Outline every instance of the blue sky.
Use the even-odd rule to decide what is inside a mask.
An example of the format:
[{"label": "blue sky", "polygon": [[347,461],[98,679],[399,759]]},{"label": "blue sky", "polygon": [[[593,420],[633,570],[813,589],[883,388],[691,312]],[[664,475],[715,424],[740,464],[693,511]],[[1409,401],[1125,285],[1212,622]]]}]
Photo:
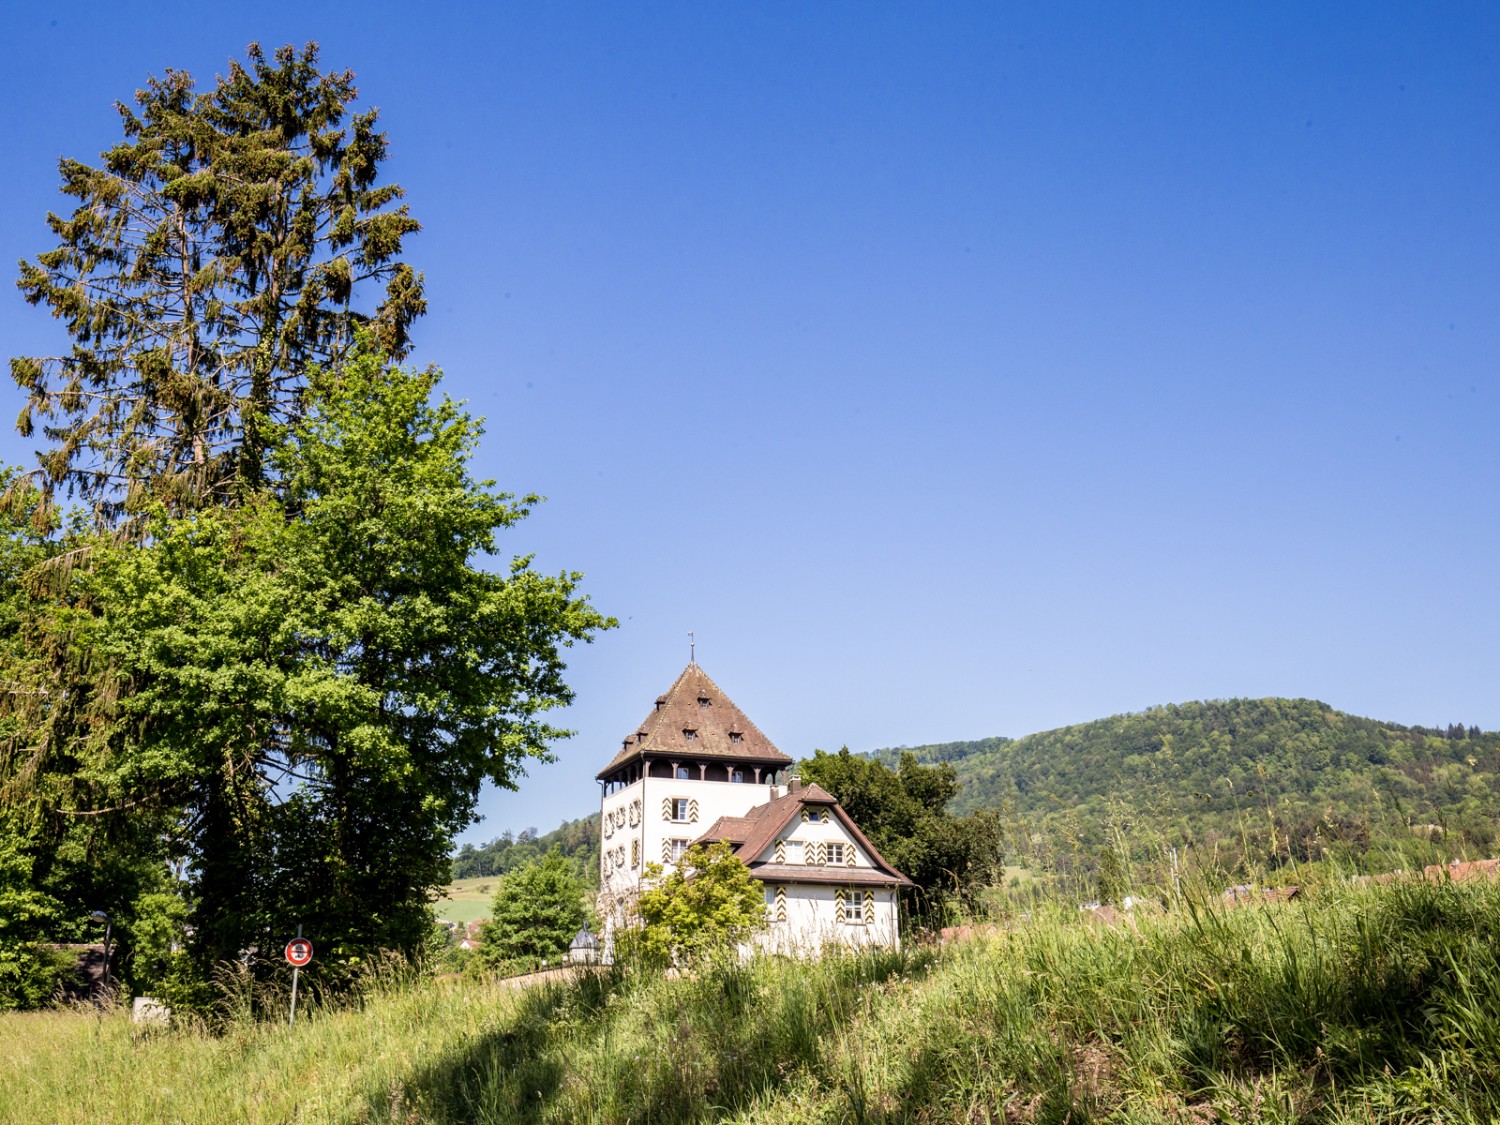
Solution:
[{"label": "blue sky", "polygon": [[[583,814],[598,804],[592,776],[682,667],[691,629],[704,666],[788,753],[1025,733],[1167,702],[1231,696],[1303,695],[1379,719],[1500,727],[1500,442],[1500,145],[1500,8],[1490,5],[629,4],[207,5],[9,5],[0,23],[7,96],[0,258],[12,262],[45,249],[59,155],[90,159],[120,135],[110,104],[170,65],[208,80],[248,43],[321,42],[325,65],[352,68],[392,139],[388,171],[425,227],[408,256],[426,275],[432,312],[416,329],[416,359],[446,368],[448,389],[489,419],[478,472],[550,499],[506,544],[547,570],[582,569],[593,600],[623,624],[572,658],[574,738],[512,794],[487,794],[470,840]],[[0,336],[8,356],[57,349],[62,338],[45,314],[0,294]],[[29,445],[7,430],[0,458],[30,462]],[[20,392],[0,387],[0,416],[20,410]]]}]

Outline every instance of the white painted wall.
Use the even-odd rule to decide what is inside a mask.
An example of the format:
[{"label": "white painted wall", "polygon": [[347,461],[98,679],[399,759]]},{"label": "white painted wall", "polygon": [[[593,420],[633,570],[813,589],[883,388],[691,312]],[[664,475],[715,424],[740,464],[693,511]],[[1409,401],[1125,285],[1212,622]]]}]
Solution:
[{"label": "white painted wall", "polygon": [[837,885],[809,884],[780,884],[786,899],[786,922],[775,921],[777,884],[767,883],[765,893],[768,915],[772,920],[755,941],[755,946],[764,951],[797,956],[817,955],[830,945],[857,948],[867,946],[887,946],[899,949],[899,931],[894,888],[845,887],[848,903],[862,905],[866,889],[872,890],[875,905],[873,922],[839,922],[837,912]]},{"label": "white painted wall", "polygon": [[[664,860],[664,844],[676,838],[690,843],[700,836],[721,816],[741,816],[779,794],[781,789],[762,784],[652,778],[643,778],[601,799],[601,884],[600,911],[607,933],[612,931],[617,904],[628,903],[638,892],[646,864],[656,862],[670,872],[675,866]],[[663,817],[663,802],[682,798],[696,806],[696,818],[683,821],[668,820]]]}]

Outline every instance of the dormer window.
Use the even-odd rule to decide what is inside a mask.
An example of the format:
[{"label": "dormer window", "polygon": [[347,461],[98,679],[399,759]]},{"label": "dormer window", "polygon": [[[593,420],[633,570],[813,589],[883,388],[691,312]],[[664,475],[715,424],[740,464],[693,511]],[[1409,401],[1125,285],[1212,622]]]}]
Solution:
[{"label": "dormer window", "polygon": [[685,739],[689,742],[695,741],[697,732],[694,728],[684,728],[683,732]]},{"label": "dormer window", "polygon": [[705,696],[698,696],[697,701],[700,708],[709,708],[711,700]]},{"label": "dormer window", "polygon": [[657,698],[655,702],[655,709],[658,711],[662,709],[666,701],[665,696]]},{"label": "dormer window", "polygon": [[742,733],[737,731],[730,731],[729,736],[731,743],[740,743],[743,737]]}]

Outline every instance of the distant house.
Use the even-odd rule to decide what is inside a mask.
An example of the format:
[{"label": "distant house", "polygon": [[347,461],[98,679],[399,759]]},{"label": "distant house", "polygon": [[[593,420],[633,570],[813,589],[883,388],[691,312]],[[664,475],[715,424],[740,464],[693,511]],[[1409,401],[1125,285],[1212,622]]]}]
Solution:
[{"label": "distant house", "polygon": [[1446,865],[1430,865],[1424,868],[1423,875],[1427,880],[1437,882],[1461,882],[1480,879],[1493,879],[1500,875],[1500,860],[1494,859],[1466,862],[1455,860]]},{"label": "distant house", "polygon": [[597,777],[601,785],[601,909],[607,947],[613,931],[630,914],[649,863],[658,862],[669,871],[692,844],[726,841],[764,887],[767,928],[757,941],[763,948],[790,953],[815,951],[830,943],[852,946],[898,944],[897,894],[910,881],[882,857],[829,792],[787,775],[793,759],[780,751],[695,662],[689,664]]}]

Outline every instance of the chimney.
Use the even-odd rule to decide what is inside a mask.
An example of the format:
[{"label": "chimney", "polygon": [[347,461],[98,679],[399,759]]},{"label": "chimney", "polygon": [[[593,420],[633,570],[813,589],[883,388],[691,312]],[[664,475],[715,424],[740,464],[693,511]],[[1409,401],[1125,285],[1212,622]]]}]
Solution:
[{"label": "chimney", "polygon": [[789,780],[788,789],[789,793],[799,791],[802,787],[802,780],[800,776],[793,774]]}]

